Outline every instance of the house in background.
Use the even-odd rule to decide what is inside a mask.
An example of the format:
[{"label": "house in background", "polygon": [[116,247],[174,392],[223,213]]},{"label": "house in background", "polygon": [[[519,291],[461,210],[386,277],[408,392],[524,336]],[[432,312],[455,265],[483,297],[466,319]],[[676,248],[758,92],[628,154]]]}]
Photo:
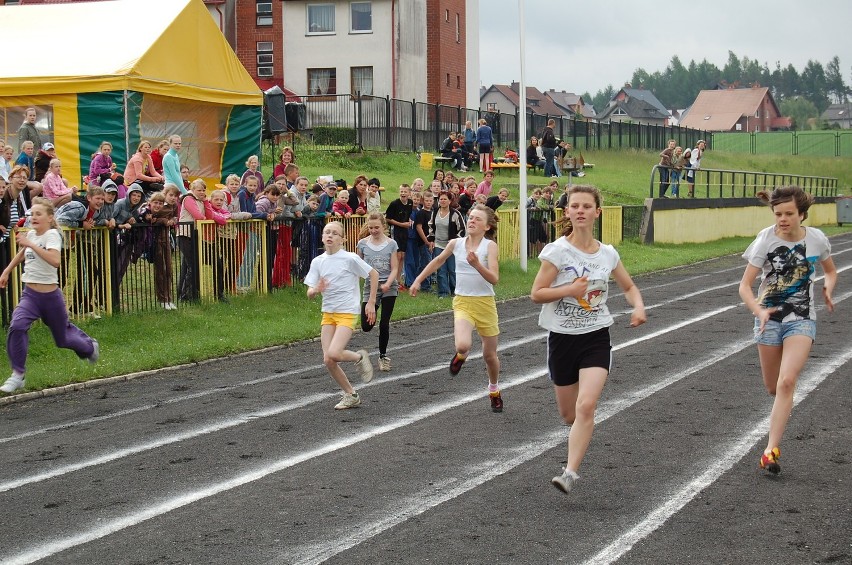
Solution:
[{"label": "house in background", "polygon": [[[499,112],[505,114],[515,114],[520,104],[519,83],[513,82],[509,85],[494,84],[486,89],[479,102],[479,108],[487,112]],[[551,99],[535,87],[526,86],[526,112],[541,115],[547,115],[559,118],[568,116],[567,112],[554,103]]]},{"label": "house in background", "polygon": [[763,132],[790,129],[792,125],[792,118],[782,116],[768,88],[755,86],[750,88],[731,88],[720,90],[704,90],[699,93],[695,101],[680,121],[680,126],[710,131],[729,132]]},{"label": "house in background", "polygon": [[836,126],[842,129],[852,129],[852,103],[846,102],[847,103],[832,104],[822,113],[821,118],[827,125],[832,127]]},{"label": "house in background", "polygon": [[652,92],[641,88],[632,88],[627,84],[613,96],[605,109],[597,113],[598,121],[607,123],[616,122],[628,122],[659,125],[668,125],[670,115],[668,111]]},{"label": "house in background", "polygon": [[572,117],[583,118],[587,120],[592,120],[596,119],[596,114],[594,108],[584,100],[582,96],[564,91],[557,91],[552,89],[545,92],[544,94],[553,101],[556,105],[562,109],[565,114]]}]

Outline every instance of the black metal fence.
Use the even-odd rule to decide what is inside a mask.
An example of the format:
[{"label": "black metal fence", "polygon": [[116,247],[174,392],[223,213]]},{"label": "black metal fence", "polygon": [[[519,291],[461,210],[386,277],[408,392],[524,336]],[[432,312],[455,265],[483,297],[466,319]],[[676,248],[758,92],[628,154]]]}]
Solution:
[{"label": "black metal fence", "polygon": [[[780,186],[797,185],[815,196],[837,197],[838,193],[838,178],[794,174],[714,169],[700,169],[694,171],[694,198],[754,197],[759,191]],[[686,169],[679,171],[656,164],[651,170],[649,192],[649,197],[681,197],[689,196]],[[677,180],[673,177],[672,172],[677,173]]]},{"label": "black metal fence", "polygon": [[[484,118],[492,129],[496,147],[516,147],[521,116],[517,111],[511,114],[452,106],[369,96],[336,95],[332,96],[301,96],[306,108],[306,118],[303,129],[294,135],[293,144],[306,144],[315,149],[337,149],[399,151],[437,151],[449,131],[463,131],[466,121],[471,121],[475,130],[479,118]],[[557,115],[526,113],[526,129],[528,136],[539,135],[549,119],[556,120],[556,136],[571,143],[576,150],[593,149],[657,149],[665,146],[668,139],[675,139],[679,145],[692,147],[700,139],[710,140],[708,132],[675,126],[622,122],[603,123]]]}]

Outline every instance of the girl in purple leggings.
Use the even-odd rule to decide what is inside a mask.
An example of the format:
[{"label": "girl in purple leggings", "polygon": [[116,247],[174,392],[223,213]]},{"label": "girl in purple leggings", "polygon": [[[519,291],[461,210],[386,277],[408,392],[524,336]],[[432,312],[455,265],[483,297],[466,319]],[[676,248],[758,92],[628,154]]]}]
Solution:
[{"label": "girl in purple leggings", "polygon": [[50,330],[57,346],[73,350],[80,358],[95,364],[99,356],[98,343],[79,328],[69,322],[63,295],[58,285],[58,270],[61,255],[62,237],[54,221],[54,208],[47,199],[36,198],[31,209],[30,231],[16,233],[16,239],[19,251],[0,276],[0,288],[6,288],[11,273],[19,264],[24,263],[24,272],[21,278],[25,285],[20,301],[13,314],[7,337],[7,352],[12,368],[12,374],[0,388],[1,392],[10,393],[25,387],[25,368],[29,340],[28,331],[36,320],[41,319]]}]

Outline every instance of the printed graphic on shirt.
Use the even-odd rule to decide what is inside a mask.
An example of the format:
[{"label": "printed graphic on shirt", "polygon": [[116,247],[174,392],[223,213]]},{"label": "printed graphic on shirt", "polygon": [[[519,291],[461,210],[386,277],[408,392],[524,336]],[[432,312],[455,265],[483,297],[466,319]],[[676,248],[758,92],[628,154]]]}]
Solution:
[{"label": "printed graphic on shirt", "polygon": [[[589,278],[587,290],[584,296],[578,299],[567,297],[560,299],[556,304],[554,313],[560,319],[559,326],[566,328],[584,328],[597,324],[601,313],[600,306],[606,302],[608,283],[607,279],[595,279]],[[580,266],[571,265],[564,267],[557,277],[557,286],[564,284],[570,284],[577,278],[584,276],[592,276],[602,268],[598,265],[589,265],[584,260]]]},{"label": "printed graphic on shirt", "polygon": [[810,309],[811,277],[817,257],[809,259],[806,254],[806,248],[804,243],[799,243],[792,247],[780,246],[767,253],[767,258],[772,269],[766,274],[764,290],[759,302],[766,308],[778,308],[769,318],[775,321],[783,321],[788,315],[793,314],[798,318],[810,318]]}]

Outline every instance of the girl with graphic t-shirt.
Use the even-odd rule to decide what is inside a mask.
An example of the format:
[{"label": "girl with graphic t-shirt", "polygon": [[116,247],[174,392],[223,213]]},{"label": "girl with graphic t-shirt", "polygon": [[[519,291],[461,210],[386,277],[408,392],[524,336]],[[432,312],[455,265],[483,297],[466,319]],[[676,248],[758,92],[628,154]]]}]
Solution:
[{"label": "girl with graphic t-shirt", "polygon": [[373,294],[381,312],[379,323],[379,359],[378,363],[380,371],[386,372],[390,370],[390,359],[386,354],[389,341],[389,326],[399,288],[397,277],[400,267],[397,242],[386,235],[387,224],[384,215],[380,212],[373,212],[368,215],[366,224],[359,234],[361,238],[356,245],[356,252],[365,262],[378,272],[379,287],[377,293],[373,293],[370,281],[366,280],[363,292],[361,315],[361,325],[363,332],[370,332],[375,325],[375,315],[370,322],[366,312],[369,297]]},{"label": "girl with graphic t-shirt", "polygon": [[25,387],[25,373],[28,348],[28,331],[35,321],[41,319],[50,330],[56,345],[73,351],[82,359],[95,363],[99,356],[98,342],[69,321],[67,309],[62,291],[58,285],[58,268],[61,260],[62,236],[55,223],[53,206],[46,198],[35,198],[31,208],[30,231],[16,233],[16,240],[20,250],[0,275],[0,288],[6,288],[11,274],[19,264],[24,263],[24,271],[21,279],[25,286],[19,303],[13,313],[7,336],[7,352],[12,368],[12,374],[0,388],[1,392],[10,393]]},{"label": "girl with graphic t-shirt", "polygon": [[627,301],[633,308],[630,325],[636,327],[647,321],[641,294],[624,267],[616,250],[594,239],[593,227],[601,212],[601,195],[597,188],[577,184],[569,189],[567,208],[562,220],[563,237],[545,246],[540,255],[541,266],[532,287],[531,299],[542,306],[538,324],[548,331],[548,369],[554,388],[558,409],[565,422],[570,425],[567,462],[562,474],[552,479],[552,484],[568,494],[579,477],[578,470],[592,437],[596,405],[602,392],[611,364],[611,345],[609,328],[614,321],[607,307],[608,281],[611,275],[623,291]]},{"label": "girl with graphic t-shirt", "polygon": [[343,361],[354,361],[364,383],[370,382],[374,375],[367,350],[351,351],[346,349],[354,329],[357,315],[362,311],[360,304],[359,279],[369,277],[371,291],[363,309],[369,323],[375,324],[375,303],[379,280],[378,272],[357,255],[342,249],[345,241],[343,224],[334,220],[324,226],[322,236],[325,252],[312,260],[309,271],[304,280],[309,300],[322,294],[321,339],[324,363],[332,377],[343,390],[343,398],[334,408],[339,410],[357,407],[361,402],[359,394],[355,391],[339,363]]},{"label": "girl with graphic t-shirt", "polygon": [[[816,335],[816,317],[813,288],[817,261],[821,264],[825,275],[822,293],[828,311],[832,313],[834,306],[832,297],[838,272],[830,255],[830,243],[822,231],[801,225],[814,198],[795,185],[758,193],[758,198],[771,207],[775,217],[775,225],[762,230],[742,255],[748,263],[739,287],[739,295],[755,317],[754,328],[764,385],[775,398],[770,416],[768,442],[759,462],[759,467],[773,474],[779,473],[780,442],[792,408],[796,382],[809,354]],[[755,279],[763,273],[756,299],[752,290]]]}]

